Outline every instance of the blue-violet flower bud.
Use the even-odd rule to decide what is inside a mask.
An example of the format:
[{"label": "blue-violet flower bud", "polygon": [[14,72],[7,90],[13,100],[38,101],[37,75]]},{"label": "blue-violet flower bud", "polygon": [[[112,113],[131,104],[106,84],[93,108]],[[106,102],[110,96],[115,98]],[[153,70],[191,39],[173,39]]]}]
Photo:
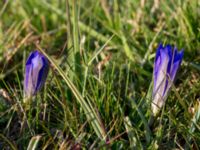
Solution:
[{"label": "blue-violet flower bud", "polygon": [[26,63],[25,70],[24,90],[24,92],[25,96],[29,98],[30,97],[36,94],[43,86],[46,80],[49,68],[49,62],[48,60],[43,54],[36,50],[37,51],[32,52],[29,56]]},{"label": "blue-violet flower bud", "polygon": [[181,63],[183,56],[183,51],[182,49],[179,53],[176,47],[174,47],[174,48],[170,45],[163,46],[161,43],[157,49],[156,55],[154,63],[154,68],[153,77],[154,83],[153,88],[152,103],[151,105],[153,114],[156,115],[164,104],[166,99],[167,99],[168,93],[173,83],[178,69]]}]

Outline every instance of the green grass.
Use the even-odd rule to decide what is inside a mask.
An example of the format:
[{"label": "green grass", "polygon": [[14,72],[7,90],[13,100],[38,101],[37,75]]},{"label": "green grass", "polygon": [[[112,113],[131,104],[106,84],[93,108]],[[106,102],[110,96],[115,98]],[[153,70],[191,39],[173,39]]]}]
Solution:
[{"label": "green grass", "polygon": [[[122,1],[118,0],[86,0],[82,1],[74,0],[1,0],[0,5],[0,149],[80,149],[195,149],[199,149],[200,141],[200,30],[200,2],[196,0],[174,0],[164,1],[126,0]],[[184,59],[177,76],[176,81],[161,113],[155,120],[153,126],[149,127],[148,122],[151,116],[151,110],[150,106],[152,89],[151,87],[154,57],[157,46],[161,43],[168,43],[184,49]],[[29,108],[23,104],[23,86],[25,62],[30,52],[37,48],[45,54],[51,62],[50,71],[44,88],[33,98]]]}]

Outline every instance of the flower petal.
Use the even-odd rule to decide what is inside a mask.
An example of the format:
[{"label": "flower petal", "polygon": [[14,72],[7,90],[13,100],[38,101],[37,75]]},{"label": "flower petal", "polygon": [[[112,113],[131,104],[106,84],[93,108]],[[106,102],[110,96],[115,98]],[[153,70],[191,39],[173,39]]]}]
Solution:
[{"label": "flower petal", "polygon": [[166,48],[160,49],[159,50],[160,52],[156,54],[160,54],[160,55],[157,59],[157,61],[160,61],[158,62],[155,62],[154,71],[155,69],[154,78],[154,91],[153,89],[154,94],[159,93],[160,96],[163,96],[164,92],[165,88],[166,89],[165,85],[166,79],[166,74],[167,74],[169,69],[169,65],[168,65],[171,61],[170,57],[171,55],[170,50],[171,52],[171,47],[169,46],[164,47]]},{"label": "flower petal", "polygon": [[44,84],[46,80],[47,75],[49,70],[49,63],[47,59],[43,57],[42,58],[43,66],[47,66],[46,67],[42,67],[38,75],[38,82],[36,88],[37,91],[41,89]]},{"label": "flower petal", "polygon": [[175,52],[173,61],[170,73],[170,80],[173,81],[174,81],[175,76],[180,65],[182,61],[183,55],[183,53],[184,55],[183,50],[179,52],[175,49]]},{"label": "flower petal", "polygon": [[42,87],[44,84],[45,83],[49,68],[49,63],[47,59],[43,54],[38,51],[33,51],[29,56],[26,63],[25,74],[24,86],[24,90],[25,96],[27,96],[29,97],[36,94]]},{"label": "flower petal", "polygon": [[153,76],[154,74],[153,80],[154,78],[153,95],[153,99],[151,107],[152,107],[153,114],[155,115],[164,104],[171,86],[172,85],[170,81],[169,82],[170,78],[172,82],[173,82],[178,69],[180,65],[181,61],[183,57],[183,51],[180,52],[179,53],[175,47],[174,52],[173,54],[173,49],[171,45],[166,45],[164,48],[162,44],[160,44],[157,50],[154,65],[154,69]]}]

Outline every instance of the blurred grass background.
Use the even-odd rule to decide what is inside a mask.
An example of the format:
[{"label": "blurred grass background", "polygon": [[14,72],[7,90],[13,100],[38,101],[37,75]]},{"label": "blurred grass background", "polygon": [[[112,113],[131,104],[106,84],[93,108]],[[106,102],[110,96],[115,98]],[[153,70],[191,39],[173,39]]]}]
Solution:
[{"label": "blurred grass background", "polygon": [[[153,0],[107,0],[86,0],[82,1],[74,0],[0,0],[0,149],[120,149],[199,149],[200,141],[200,126],[199,122],[200,108],[200,8],[200,0],[171,0],[167,1]],[[156,48],[160,42],[165,44],[169,43],[185,51],[182,65],[179,71],[175,85],[172,89],[162,113],[156,121],[154,127],[150,129],[147,124],[150,114],[150,98],[148,92],[152,79],[153,64]],[[51,69],[45,87],[33,100],[30,109],[26,110],[23,105],[23,93],[24,65],[29,53],[37,48],[45,53],[51,62]]]}]

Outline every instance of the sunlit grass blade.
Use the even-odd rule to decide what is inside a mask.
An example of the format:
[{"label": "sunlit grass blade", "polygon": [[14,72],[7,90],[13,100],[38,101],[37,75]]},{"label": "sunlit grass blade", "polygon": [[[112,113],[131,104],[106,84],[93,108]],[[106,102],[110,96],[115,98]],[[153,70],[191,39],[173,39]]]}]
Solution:
[{"label": "sunlit grass blade", "polygon": [[32,137],[28,145],[28,146],[27,150],[33,150],[37,149],[38,142],[39,142],[42,136],[39,135],[37,136]]},{"label": "sunlit grass blade", "polygon": [[130,148],[134,148],[133,149],[137,148],[138,142],[136,138],[136,136],[133,130],[130,119],[129,117],[125,117],[124,119],[125,129],[126,127],[126,132],[127,132],[130,144]]},{"label": "sunlit grass blade", "polygon": [[108,44],[112,39],[114,36],[113,34],[105,43],[98,51],[98,52],[95,53],[92,57],[88,63],[88,66],[90,66],[94,60],[102,51]]},{"label": "sunlit grass blade", "polygon": [[72,28],[73,26],[73,56],[71,57],[74,57],[72,62],[72,64],[73,62],[72,67],[79,79],[81,81],[82,77],[81,60],[80,50],[79,33],[78,11],[78,7],[77,0],[73,0],[73,18],[72,20],[73,24]]}]

